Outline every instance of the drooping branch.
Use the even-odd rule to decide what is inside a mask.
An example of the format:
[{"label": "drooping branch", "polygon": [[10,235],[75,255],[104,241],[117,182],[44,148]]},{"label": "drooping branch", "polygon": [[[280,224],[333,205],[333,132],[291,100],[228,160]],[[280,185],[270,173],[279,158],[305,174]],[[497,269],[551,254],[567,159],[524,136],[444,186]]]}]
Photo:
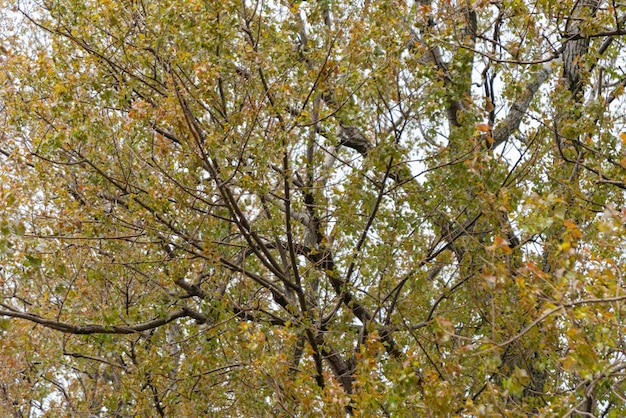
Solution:
[{"label": "drooping branch", "polygon": [[0,310],[0,316],[23,319],[43,326],[52,329],[66,333],[83,335],[88,334],[129,334],[138,333],[154,329],[162,326],[181,318],[193,316],[193,312],[187,308],[182,309],[167,316],[134,325],[111,325],[109,326],[97,324],[75,325],[45,318],[35,314],[9,309],[4,309]]}]

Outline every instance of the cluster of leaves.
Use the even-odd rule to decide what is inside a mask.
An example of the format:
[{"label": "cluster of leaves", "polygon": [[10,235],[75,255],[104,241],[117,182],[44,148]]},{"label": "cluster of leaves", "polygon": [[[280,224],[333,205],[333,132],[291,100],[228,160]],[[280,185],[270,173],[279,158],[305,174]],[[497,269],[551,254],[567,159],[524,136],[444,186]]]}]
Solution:
[{"label": "cluster of leaves", "polygon": [[626,178],[623,59],[626,9],[618,3],[599,1],[376,1],[105,1],[2,1],[0,188],[0,413],[4,416],[63,415],[90,416],[512,416],[624,415],[626,352],[621,311],[626,301],[626,285],[622,277]]}]

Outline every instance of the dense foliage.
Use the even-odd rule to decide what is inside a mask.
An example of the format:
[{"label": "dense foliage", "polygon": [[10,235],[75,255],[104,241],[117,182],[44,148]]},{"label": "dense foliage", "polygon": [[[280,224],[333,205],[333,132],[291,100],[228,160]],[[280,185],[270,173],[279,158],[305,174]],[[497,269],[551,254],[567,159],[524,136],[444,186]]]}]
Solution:
[{"label": "dense foliage", "polygon": [[297,416],[626,416],[625,284],[624,279],[626,156],[624,45],[626,6],[616,1],[591,0],[391,1],[37,0],[21,2],[4,0],[0,9],[0,162],[0,416],[213,416],[228,417]]}]

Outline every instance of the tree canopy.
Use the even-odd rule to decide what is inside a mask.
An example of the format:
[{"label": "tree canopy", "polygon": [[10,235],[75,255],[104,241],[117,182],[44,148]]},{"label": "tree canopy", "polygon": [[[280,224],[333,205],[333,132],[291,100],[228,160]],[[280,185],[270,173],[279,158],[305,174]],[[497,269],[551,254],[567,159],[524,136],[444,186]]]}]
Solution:
[{"label": "tree canopy", "polygon": [[595,0],[392,1],[32,0],[1,2],[0,16],[0,416],[251,416],[595,416],[626,416],[625,261],[626,184],[625,65],[626,6],[622,2]]}]

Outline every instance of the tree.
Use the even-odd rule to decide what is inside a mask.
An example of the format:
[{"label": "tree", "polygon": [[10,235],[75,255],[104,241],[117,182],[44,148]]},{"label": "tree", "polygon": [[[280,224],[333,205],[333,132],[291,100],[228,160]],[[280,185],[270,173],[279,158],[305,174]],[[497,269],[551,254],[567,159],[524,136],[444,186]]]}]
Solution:
[{"label": "tree", "polygon": [[181,416],[623,416],[626,412],[623,262],[626,178],[623,62],[626,10],[622,4],[597,0],[457,2],[229,1],[3,1],[1,189],[0,280],[0,411],[7,416]]}]

